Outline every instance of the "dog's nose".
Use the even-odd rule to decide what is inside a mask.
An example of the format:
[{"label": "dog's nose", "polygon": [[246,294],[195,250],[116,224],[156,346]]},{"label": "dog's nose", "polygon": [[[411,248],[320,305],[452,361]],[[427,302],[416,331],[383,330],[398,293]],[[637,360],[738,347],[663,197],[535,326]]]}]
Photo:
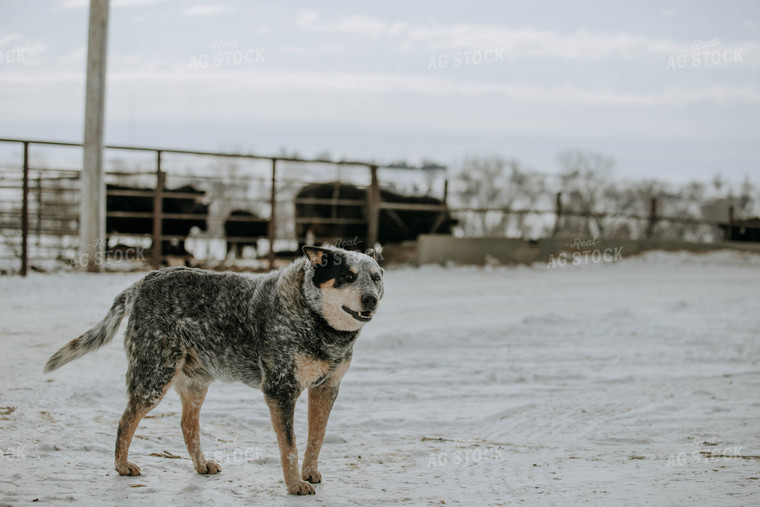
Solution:
[{"label": "dog's nose", "polygon": [[376,306],[378,301],[376,296],[372,295],[364,295],[361,299],[362,306],[366,309],[374,309]]}]

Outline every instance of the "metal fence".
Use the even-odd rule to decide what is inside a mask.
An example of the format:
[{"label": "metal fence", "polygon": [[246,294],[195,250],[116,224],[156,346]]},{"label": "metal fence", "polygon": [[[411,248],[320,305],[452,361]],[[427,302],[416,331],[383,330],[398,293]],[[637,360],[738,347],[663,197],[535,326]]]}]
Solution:
[{"label": "metal fence", "polygon": [[[544,224],[541,235],[554,236],[570,233],[574,220],[620,219],[645,224],[643,236],[653,238],[663,224],[716,228],[723,225],[729,232],[735,220],[733,208],[728,208],[728,222],[683,216],[667,216],[658,212],[658,201],[653,198],[649,204],[649,213],[599,213],[592,210],[572,210],[564,207],[562,192],[554,194],[554,205],[541,209],[517,209],[510,207],[448,206],[448,181],[444,181],[442,198],[435,203],[389,202],[382,199],[377,164],[360,161],[313,159],[293,157],[123,146],[106,146],[107,153],[122,151],[142,154],[140,165],[144,170],[135,172],[117,168],[106,172],[106,178],[116,182],[126,179],[133,182],[122,189],[113,184],[107,191],[107,198],[132,197],[152,200],[151,210],[131,211],[107,210],[106,219],[149,220],[151,225],[142,237],[152,245],[146,260],[156,269],[170,257],[165,247],[167,242],[188,240],[188,236],[167,234],[162,226],[167,220],[186,221],[206,219],[208,215],[164,212],[165,199],[198,199],[198,193],[167,190],[167,181],[178,182],[184,179],[196,184],[202,183],[211,188],[220,181],[220,176],[182,175],[166,168],[168,157],[210,157],[215,159],[258,163],[257,197],[244,196],[246,207],[258,205],[258,216],[229,216],[227,220],[233,222],[267,222],[266,233],[259,238],[267,242],[266,265],[271,269],[276,263],[275,243],[279,240],[301,240],[294,231],[301,225],[327,223],[334,224],[361,223],[367,235],[360,240],[371,249],[378,243],[381,212],[393,227],[405,227],[398,213],[409,212],[435,213],[441,219],[453,215],[463,224],[475,217],[490,215],[524,218],[528,216],[541,216]],[[18,146],[18,162],[0,168],[0,227],[4,231],[5,247],[0,254],[0,259],[20,262],[18,270],[24,276],[30,268],[30,259],[71,262],[72,254],[78,247],[79,179],[81,166],[62,168],[33,162],[33,149],[39,151],[49,148],[81,149],[81,144],[73,143],[0,138],[0,146]],[[349,169],[363,178],[363,194],[360,199],[295,197],[293,187],[305,181],[300,173],[305,164]],[[330,217],[290,215],[297,204],[330,205],[333,212]],[[226,245],[249,242],[251,237],[236,237],[221,233],[220,224],[215,223],[216,232],[204,235],[203,239],[223,239]],[[350,218],[334,211],[341,207],[361,208],[361,216]],[[229,208],[234,207],[226,198],[216,198],[215,205]],[[251,178],[227,181],[232,187],[250,183]],[[431,229],[415,231],[419,233],[434,232],[440,224],[438,219]],[[333,238],[318,237],[311,239],[322,242]],[[459,227],[458,234],[467,234],[466,227]]]},{"label": "metal fence", "polygon": [[555,192],[554,197],[554,206],[543,208],[487,207],[448,206],[447,210],[454,215],[461,216],[465,214],[477,215],[492,214],[499,214],[503,216],[540,216],[549,217],[552,225],[545,230],[544,236],[551,237],[569,233],[575,224],[570,223],[574,218],[581,221],[596,220],[617,220],[629,222],[644,223],[644,232],[641,236],[648,239],[655,238],[664,226],[674,226],[679,225],[711,228],[716,230],[725,229],[718,234],[725,240],[731,239],[728,231],[740,222],[735,216],[734,206],[726,205],[727,220],[713,219],[691,216],[684,214],[677,216],[663,214],[660,210],[660,202],[656,197],[648,200],[648,213],[600,212],[567,208],[563,200],[563,192]]},{"label": "metal fence", "polygon": [[[128,151],[148,154],[153,160],[153,169],[147,172],[106,171],[106,177],[136,178],[145,183],[147,177],[151,178],[150,188],[108,188],[107,198],[130,197],[152,199],[151,211],[107,211],[106,219],[152,219],[150,238],[152,247],[147,260],[156,269],[167,259],[164,245],[169,241],[184,241],[187,237],[164,234],[162,225],[166,220],[187,221],[206,219],[205,215],[164,212],[164,200],[169,199],[198,199],[198,194],[167,191],[167,178],[183,179],[165,170],[165,162],[167,155],[223,158],[241,161],[255,161],[269,164],[268,197],[258,200],[268,212],[267,235],[260,237],[268,243],[267,259],[270,269],[275,265],[275,243],[278,239],[279,215],[284,204],[303,204],[341,206],[363,205],[365,212],[361,218],[329,217],[285,217],[290,223],[346,223],[352,220],[366,225],[366,237],[360,239],[371,248],[377,244],[380,210],[410,210],[445,211],[445,205],[435,205],[381,202],[377,164],[361,161],[313,159],[284,156],[274,156],[110,145],[105,147],[107,152]],[[17,145],[21,153],[20,167],[4,166],[0,172],[0,187],[6,198],[0,198],[2,222],[6,244],[4,259],[19,259],[19,271],[23,276],[29,271],[31,258],[65,260],[62,250],[75,248],[78,242],[79,170],[35,166],[32,162],[33,150],[42,147],[81,148],[82,144],[74,143],[16,139],[0,139],[0,143]],[[298,167],[305,164],[347,167],[354,171],[363,171],[367,177],[366,198],[360,201],[334,198],[307,198],[282,200],[278,195],[283,186],[301,181],[298,177]],[[262,219],[243,216],[230,216],[227,220],[237,222],[254,222]],[[247,242],[253,238],[225,237],[226,243]],[[36,237],[35,256],[30,255],[30,240]],[[45,245],[45,238],[59,238],[53,246]],[[196,183],[198,176],[184,176]],[[55,199],[46,199],[46,194],[55,194]]]}]

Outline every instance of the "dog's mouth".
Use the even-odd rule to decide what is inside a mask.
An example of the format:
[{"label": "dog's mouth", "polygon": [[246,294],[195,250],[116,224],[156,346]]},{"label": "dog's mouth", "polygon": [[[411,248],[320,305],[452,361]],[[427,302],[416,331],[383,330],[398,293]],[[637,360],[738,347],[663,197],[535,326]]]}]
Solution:
[{"label": "dog's mouth", "polygon": [[354,311],[349,308],[345,306],[342,306],[342,309],[356,320],[362,322],[367,322],[371,320],[373,315],[373,311],[362,311],[360,312]]}]

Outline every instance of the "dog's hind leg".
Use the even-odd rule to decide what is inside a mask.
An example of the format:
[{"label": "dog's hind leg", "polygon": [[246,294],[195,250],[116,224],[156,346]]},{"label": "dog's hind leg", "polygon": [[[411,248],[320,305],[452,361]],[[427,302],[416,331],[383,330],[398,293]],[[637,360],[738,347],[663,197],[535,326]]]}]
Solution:
[{"label": "dog's hind leg", "polygon": [[157,403],[151,404],[135,399],[130,399],[126,408],[120,420],[117,435],[115,454],[115,468],[119,475],[134,476],[141,475],[141,468],[135,464],[128,461],[128,453],[132,438],[139,423],[150,411]]},{"label": "dog's hind leg", "polygon": [[206,460],[201,448],[199,418],[200,410],[208,390],[208,384],[195,382],[181,375],[175,385],[182,402],[182,412],[181,425],[187,448],[197,473],[202,474],[215,474],[221,472],[221,466],[214,460]]},{"label": "dog's hind leg", "polygon": [[176,364],[170,367],[155,365],[155,361],[145,362],[132,361],[127,372],[129,401],[119,423],[115,451],[115,468],[120,475],[136,476],[141,474],[140,467],[128,461],[128,452],[135,431],[139,423],[154,407],[158,405],[180,371]]}]

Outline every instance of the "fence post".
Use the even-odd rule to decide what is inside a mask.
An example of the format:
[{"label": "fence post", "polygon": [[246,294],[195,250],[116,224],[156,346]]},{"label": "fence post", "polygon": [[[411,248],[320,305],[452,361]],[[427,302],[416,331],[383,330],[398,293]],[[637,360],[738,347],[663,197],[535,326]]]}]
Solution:
[{"label": "fence post", "polygon": [[42,189],[42,177],[41,172],[38,174],[36,188],[37,213],[36,228],[35,232],[36,236],[36,246],[39,248],[41,245],[42,217],[43,204]]},{"label": "fence post", "polygon": [[367,245],[367,249],[374,249],[378,238],[379,216],[379,207],[380,203],[379,192],[379,187],[377,173],[378,166],[374,165],[370,165],[371,183],[367,195],[368,209]]},{"label": "fence post", "polygon": [[277,159],[272,157],[271,178],[270,205],[270,218],[268,226],[268,240],[269,244],[268,259],[269,269],[274,270],[275,258],[274,243],[276,235],[276,165]]},{"label": "fence post", "polygon": [[162,154],[161,150],[157,150],[156,184],[153,196],[153,223],[152,242],[153,246],[152,253],[152,265],[153,269],[160,269],[162,261],[163,252],[162,245],[162,226],[163,204],[163,194],[166,176],[161,167]]},{"label": "fence post", "polygon": [[28,249],[29,221],[29,153],[29,141],[23,141],[23,176],[22,193],[23,191],[22,202],[21,224],[22,232],[21,276],[27,276],[28,270]]},{"label": "fence post", "polygon": [[444,182],[443,197],[443,205],[447,205],[448,195],[449,180],[445,178]]},{"label": "fence post", "polygon": [[560,227],[560,223],[562,215],[562,201],[561,197],[562,193],[558,191],[556,195],[555,208],[555,215],[556,215],[554,228],[553,232],[552,237],[556,237],[559,232]]},{"label": "fence post", "polygon": [[734,206],[730,205],[728,209],[728,228],[727,228],[725,240],[730,241],[733,239],[734,217]]},{"label": "fence post", "polygon": [[650,203],[650,209],[649,220],[647,230],[647,238],[650,239],[653,237],[656,225],[657,219],[657,197],[652,197]]}]

